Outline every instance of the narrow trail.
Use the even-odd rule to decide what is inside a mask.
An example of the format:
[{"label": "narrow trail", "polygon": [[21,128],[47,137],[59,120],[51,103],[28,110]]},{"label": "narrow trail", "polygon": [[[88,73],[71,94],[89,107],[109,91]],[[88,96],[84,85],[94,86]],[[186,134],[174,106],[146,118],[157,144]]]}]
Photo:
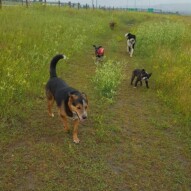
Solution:
[{"label": "narrow trail", "polygon": [[111,147],[108,156],[108,162],[111,168],[118,176],[123,177],[123,184],[119,185],[118,190],[122,191],[135,190],[185,190],[191,189],[191,183],[188,178],[191,177],[191,160],[187,152],[189,153],[189,147],[179,138],[178,133],[180,127],[177,122],[176,116],[171,109],[167,107],[164,103],[160,101],[156,94],[155,84],[153,83],[154,74],[151,78],[149,84],[151,89],[147,89],[144,83],[142,87],[132,88],[134,87],[130,85],[131,71],[141,64],[135,55],[133,58],[128,58],[128,55],[121,51],[117,58],[126,59],[127,62],[125,70],[126,76],[119,88],[117,95],[115,99],[116,101],[111,110],[109,108],[108,113],[115,113],[115,118],[111,122],[121,127],[121,134],[120,143]]}]

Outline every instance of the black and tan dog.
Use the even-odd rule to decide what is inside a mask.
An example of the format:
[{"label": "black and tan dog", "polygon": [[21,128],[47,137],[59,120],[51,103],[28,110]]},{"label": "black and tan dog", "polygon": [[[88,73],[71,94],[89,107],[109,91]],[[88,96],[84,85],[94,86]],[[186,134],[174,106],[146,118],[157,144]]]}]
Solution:
[{"label": "black and tan dog", "polygon": [[65,58],[65,56],[60,54],[54,57],[51,61],[50,66],[50,78],[46,85],[46,94],[48,102],[48,110],[49,116],[54,117],[54,115],[52,112],[52,108],[54,101],[56,102],[59,112],[59,114],[63,122],[64,127],[65,131],[69,131],[68,123],[67,121],[67,117],[69,117],[73,118],[74,122],[73,136],[73,140],[75,143],[79,143],[78,132],[78,126],[80,122],[84,121],[87,117],[88,100],[86,95],[71,87],[66,84],[62,79],[57,77],[56,70],[56,66],[58,61],[61,59]]},{"label": "black and tan dog", "polygon": [[141,86],[142,86],[142,80],[145,80],[146,87],[149,88],[148,83],[149,78],[151,77],[152,73],[148,73],[144,70],[146,69],[135,69],[132,73],[131,81],[131,85],[133,85],[133,82],[136,76],[136,79],[134,87],[136,88],[138,83],[139,81]]}]

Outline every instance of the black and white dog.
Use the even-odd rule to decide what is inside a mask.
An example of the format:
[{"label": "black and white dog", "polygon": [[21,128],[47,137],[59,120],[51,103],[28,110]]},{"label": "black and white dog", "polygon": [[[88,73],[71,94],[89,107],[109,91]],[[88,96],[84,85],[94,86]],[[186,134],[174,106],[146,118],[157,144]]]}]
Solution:
[{"label": "black and white dog", "polygon": [[136,41],[136,36],[130,33],[126,33],[125,36],[127,39],[127,51],[130,55],[131,58],[133,55],[135,45]]},{"label": "black and white dog", "polygon": [[146,69],[135,69],[132,73],[131,81],[131,85],[133,85],[133,82],[136,76],[138,78],[136,79],[134,87],[136,88],[138,83],[139,81],[141,86],[142,86],[142,80],[145,80],[146,87],[149,88],[148,83],[149,78],[151,77],[152,73],[148,73],[144,70]]}]

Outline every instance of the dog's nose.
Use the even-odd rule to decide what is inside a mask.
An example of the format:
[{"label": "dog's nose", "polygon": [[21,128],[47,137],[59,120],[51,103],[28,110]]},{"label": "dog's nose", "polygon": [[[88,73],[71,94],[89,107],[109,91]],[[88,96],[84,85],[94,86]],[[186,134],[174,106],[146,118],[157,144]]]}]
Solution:
[{"label": "dog's nose", "polygon": [[88,117],[84,115],[83,117],[82,115],[83,120],[84,120]]}]

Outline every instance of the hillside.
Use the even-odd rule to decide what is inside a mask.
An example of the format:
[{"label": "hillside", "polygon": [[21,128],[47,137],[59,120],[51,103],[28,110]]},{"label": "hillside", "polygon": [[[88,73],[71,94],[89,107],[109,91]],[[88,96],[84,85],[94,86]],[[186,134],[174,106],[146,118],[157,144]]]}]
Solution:
[{"label": "hillside", "polygon": [[189,4],[179,3],[181,4],[165,4],[165,5],[163,4],[155,6],[154,7],[154,8],[164,10],[162,11],[179,12],[181,14],[186,14],[191,15],[191,3]]},{"label": "hillside", "polygon": [[166,11],[179,12],[181,14],[186,14],[190,15],[191,13],[191,3],[181,3],[177,4],[169,4],[161,5],[163,4],[155,6],[155,8],[160,9],[164,11]]},{"label": "hillside", "polygon": [[[2,109],[0,113],[0,146],[1,159],[0,172],[1,176],[0,190],[7,191],[35,190],[40,191],[132,191],[167,191],[190,190],[191,170],[191,138],[191,115],[190,110],[191,102],[190,75],[191,33],[190,17],[118,11],[84,10],[78,10],[61,7],[54,7],[35,5],[28,8],[20,7],[5,7],[0,12],[1,33],[0,44],[1,55],[0,60],[1,67],[0,76],[0,105]],[[50,118],[47,113],[47,101],[45,96],[44,87],[49,77],[49,63],[53,56],[59,53],[64,53],[68,59],[59,61],[57,68],[57,74],[73,87],[87,94],[89,102],[88,119],[80,125],[79,132],[80,144],[74,144],[72,140],[72,132],[65,133],[55,103],[54,108],[55,118]],[[153,73],[149,82],[150,88],[142,87],[133,88],[130,84],[131,73],[134,68],[144,68],[149,72]],[[134,55],[131,59],[126,51],[126,40],[123,35],[129,31],[137,35],[137,42]],[[103,62],[96,63],[92,44],[101,45],[105,48],[105,57]],[[120,81],[114,80],[115,76],[111,70],[97,75],[108,63],[117,70]],[[117,84],[113,89],[103,88],[98,84],[101,80],[106,84]],[[117,24],[113,31],[108,24],[114,20]],[[108,91],[112,92],[112,96],[108,97]],[[72,119],[69,124],[72,130]]]}]

